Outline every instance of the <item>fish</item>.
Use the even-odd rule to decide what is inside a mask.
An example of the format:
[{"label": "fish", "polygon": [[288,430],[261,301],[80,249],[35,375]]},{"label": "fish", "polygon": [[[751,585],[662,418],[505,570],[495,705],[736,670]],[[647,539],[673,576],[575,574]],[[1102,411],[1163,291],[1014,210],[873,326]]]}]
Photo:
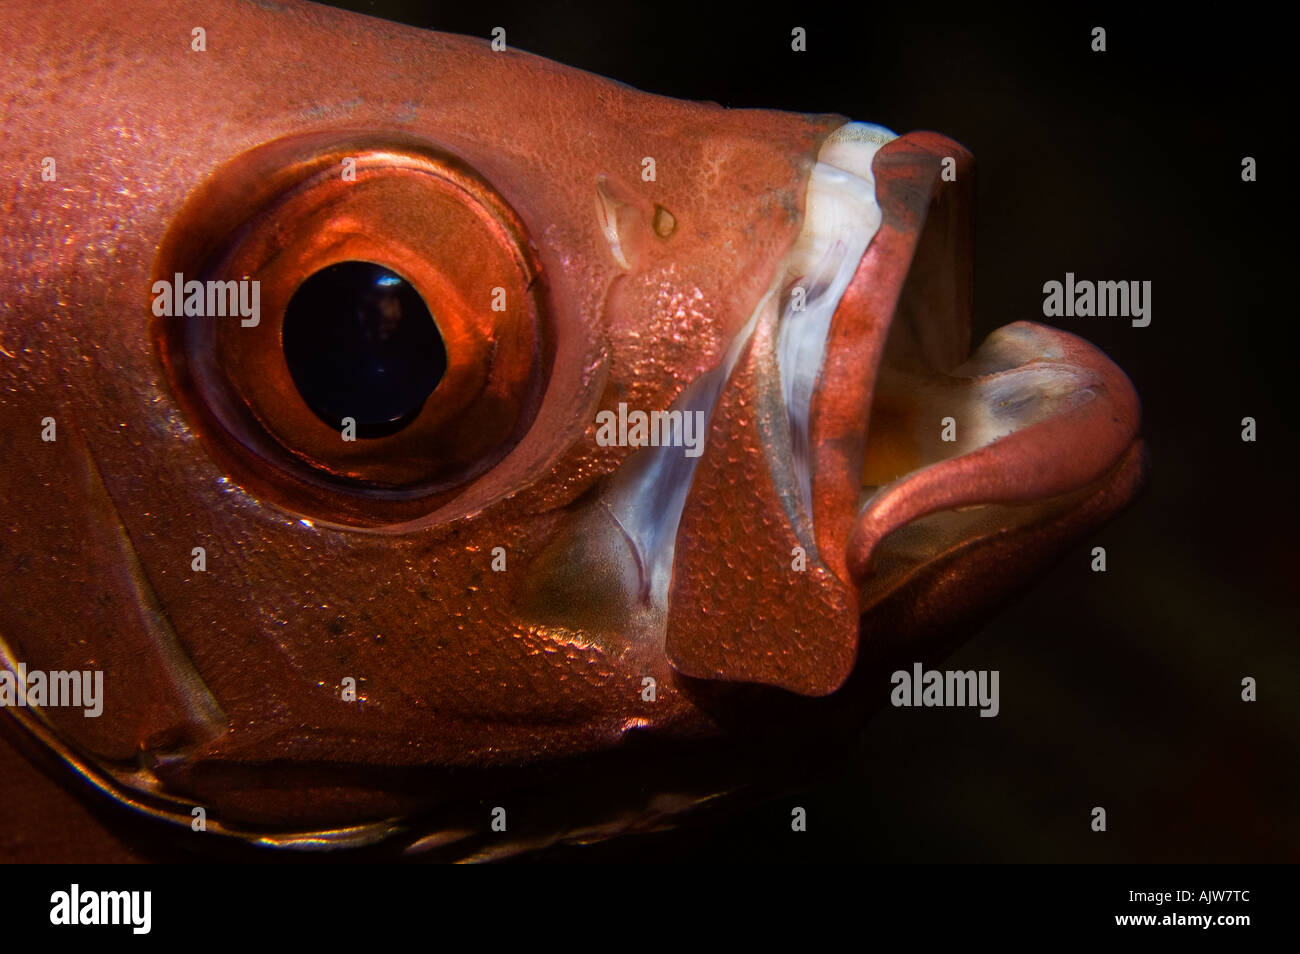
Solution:
[{"label": "fish", "polygon": [[5,164],[0,429],[10,459],[0,473],[0,671],[11,674],[1,723],[7,748],[128,826],[144,821],[175,840],[261,851],[390,851],[434,859],[485,860],[668,826],[802,777],[843,752],[889,691],[885,676],[900,660],[935,659],[1139,493],[1147,472],[1137,393],[1123,371],[1084,339],[1043,324],[1011,322],[971,349],[973,155],[931,131],[902,133],[841,116],[742,109],[666,99],[484,39],[430,32],[293,0],[48,6],[19,0],[2,23]]}]

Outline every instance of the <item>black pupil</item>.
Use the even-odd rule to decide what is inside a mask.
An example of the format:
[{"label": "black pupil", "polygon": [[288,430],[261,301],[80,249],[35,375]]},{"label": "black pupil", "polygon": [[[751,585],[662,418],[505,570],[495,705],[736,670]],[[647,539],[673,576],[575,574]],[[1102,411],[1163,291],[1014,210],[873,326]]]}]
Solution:
[{"label": "black pupil", "polygon": [[416,418],[447,368],[446,350],[436,324],[423,299],[407,281],[387,268],[368,262],[351,261],[331,265],[313,274],[296,290],[287,307],[282,334],[285,357],[295,386],[315,414],[333,427],[342,429],[344,418],[354,418],[357,438],[381,437],[399,431]]}]

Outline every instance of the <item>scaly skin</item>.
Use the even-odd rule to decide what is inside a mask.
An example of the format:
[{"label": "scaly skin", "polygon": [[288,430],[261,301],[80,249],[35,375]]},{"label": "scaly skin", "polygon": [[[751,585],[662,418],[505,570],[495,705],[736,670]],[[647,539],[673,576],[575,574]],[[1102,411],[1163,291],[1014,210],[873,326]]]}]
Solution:
[{"label": "scaly skin", "polygon": [[[838,312],[815,420],[818,557],[806,573],[791,573],[792,528],[778,498],[764,421],[752,411],[771,390],[775,366],[762,332],[747,347],[724,390],[681,525],[666,618],[641,612],[634,597],[589,570],[608,564],[603,535],[583,536],[603,490],[634,448],[597,446],[595,413],[619,405],[660,410],[718,361],[760,302],[802,225],[805,185],[822,143],[844,118],[730,109],[655,97],[523,53],[304,4],[130,2],[55,6],[23,0],[6,11],[0,136],[6,144],[0,433],[10,456],[0,475],[0,639],[10,660],[38,670],[103,670],[104,715],[87,720],[78,709],[10,710],[5,735],[63,782],[188,826],[191,805],[203,806],[214,830],[239,835],[334,831],[345,844],[404,833],[403,842],[483,828],[481,801],[527,791],[534,820],[508,842],[515,851],[596,824],[599,836],[653,823],[752,776],[745,740],[799,730],[862,715],[879,702],[863,686],[871,632],[882,645],[908,646],[991,604],[1133,495],[1141,469],[1135,404],[1123,422],[1090,421],[1069,440],[1105,443],[1105,459],[1061,486],[1037,487],[1031,471],[1056,445],[993,462],[1020,483],[996,502],[1039,505],[949,544],[900,576],[874,575],[855,528],[874,372],[929,209],[964,200],[970,157],[933,133],[896,139],[876,156],[877,190],[887,221]],[[316,151],[362,142],[453,157],[513,212],[540,283],[529,286],[546,346],[526,429],[484,472],[403,509],[399,518],[345,489],[304,488],[219,433],[185,391],[150,310],[152,281],[190,253],[189,236],[246,220],[268,156],[306,163]],[[15,858],[42,844],[58,855],[67,832],[116,822],[49,794],[47,777],[14,769],[33,798],[51,799],[50,837],[0,843]],[[958,292],[937,292],[964,321],[970,253],[956,216],[948,263]],[[616,211],[622,263],[601,226],[599,188]],[[961,184],[950,188],[937,174],[942,156],[961,157]],[[1106,359],[1079,342],[1078,367],[1112,369]],[[359,702],[340,701],[344,678],[359,679]],[[57,441],[41,440],[43,418],[57,419]],[[207,571],[191,570],[194,546],[206,548]],[[491,570],[493,548],[507,550],[506,572]],[[206,51],[190,49],[193,27],[206,30]],[[45,156],[56,158],[57,179],[41,181]],[[682,795],[648,806],[638,791]],[[364,230],[382,235],[389,219],[378,215]],[[654,157],[655,180],[641,178],[643,158]],[[913,511],[944,509],[942,493]],[[1013,533],[1022,545],[992,559]]]}]

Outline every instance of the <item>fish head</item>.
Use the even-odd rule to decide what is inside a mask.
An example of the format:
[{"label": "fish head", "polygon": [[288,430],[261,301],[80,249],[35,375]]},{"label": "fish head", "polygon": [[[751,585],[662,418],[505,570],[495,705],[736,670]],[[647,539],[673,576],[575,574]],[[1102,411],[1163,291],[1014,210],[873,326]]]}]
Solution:
[{"label": "fish head", "polygon": [[26,176],[10,187],[0,426],[14,458],[0,477],[5,533],[0,638],[10,668],[104,672],[103,711],[10,709],[23,727],[97,788],[148,813],[187,822],[201,804],[220,830],[275,844],[355,843],[381,826],[545,765],[583,765],[640,737],[727,738],[715,688],[739,685],[809,702],[836,694],[871,654],[914,645],[997,600],[1133,496],[1142,470],[1136,397],[1124,374],[1083,340],[1043,326],[1013,323],[970,353],[972,159],[963,147],[931,132],[903,135],[841,117],[744,110],[664,99],[478,39],[434,34],[302,3],[212,5],[199,17],[158,2],[126,19],[99,5],[5,20],[6,84],[18,92],[2,130]]}]

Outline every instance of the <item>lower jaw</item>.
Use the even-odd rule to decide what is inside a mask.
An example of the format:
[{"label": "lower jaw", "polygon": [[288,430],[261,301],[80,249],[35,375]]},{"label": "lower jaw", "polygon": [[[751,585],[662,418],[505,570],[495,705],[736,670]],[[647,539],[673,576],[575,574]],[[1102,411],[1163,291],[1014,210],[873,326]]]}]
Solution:
[{"label": "lower jaw", "polygon": [[1113,519],[1136,499],[1146,482],[1148,459],[1144,441],[1134,440],[1105,475],[1072,492],[1024,504],[996,504],[938,512],[908,523],[883,538],[873,553],[870,573],[864,575],[857,587],[862,626],[862,653],[877,659],[905,652],[912,658],[948,651],[993,611],[1100,526]]}]

